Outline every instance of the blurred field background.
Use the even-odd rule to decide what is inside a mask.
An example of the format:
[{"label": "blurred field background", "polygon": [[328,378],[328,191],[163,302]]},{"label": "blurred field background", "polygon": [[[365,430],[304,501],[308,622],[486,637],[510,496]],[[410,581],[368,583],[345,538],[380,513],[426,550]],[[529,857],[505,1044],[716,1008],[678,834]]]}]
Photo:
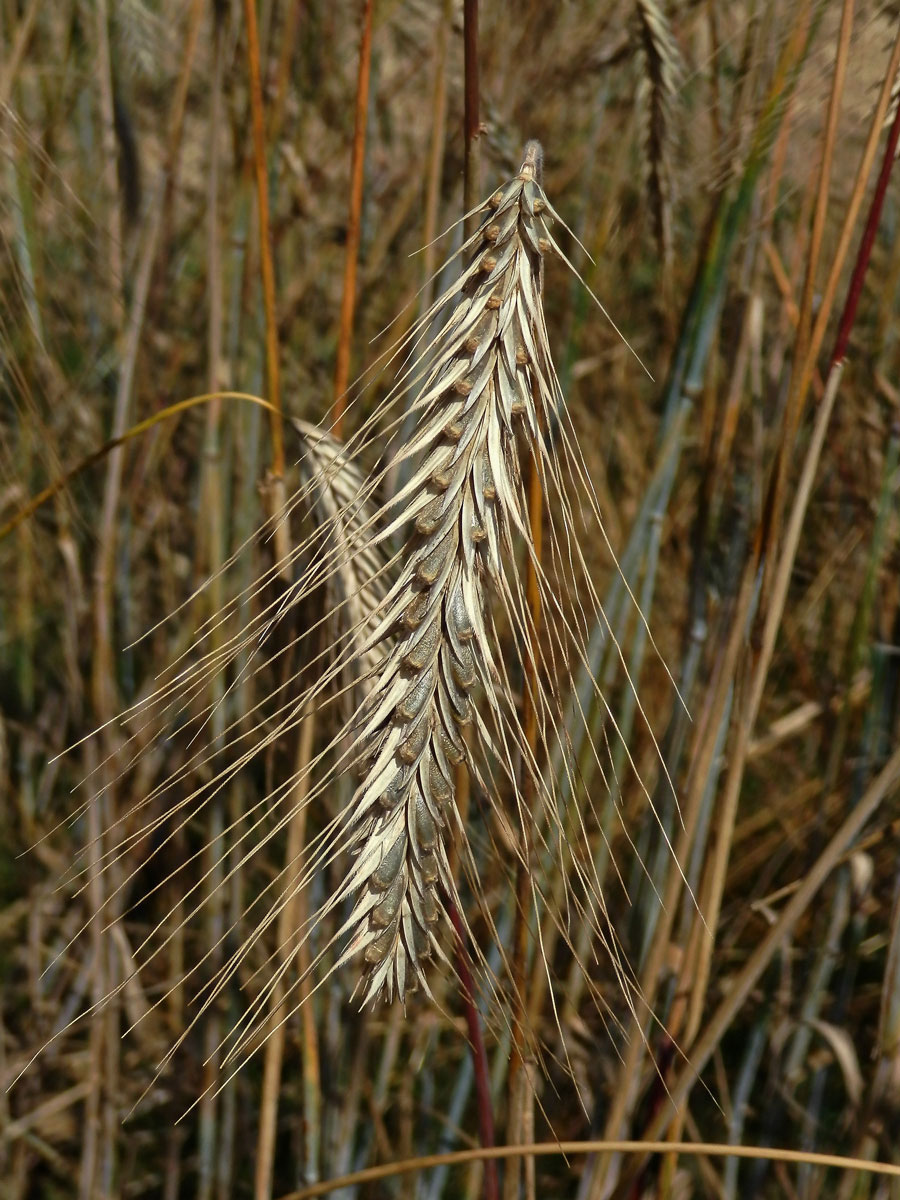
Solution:
[{"label": "blurred field background", "polygon": [[[552,989],[538,960],[526,991],[529,1018],[544,1049],[529,1140],[656,1137],[820,1151],[900,1163],[900,901],[898,777],[900,238],[897,181],[887,191],[833,409],[817,431],[839,320],[888,135],[876,112],[898,36],[898,8],[876,2],[520,0],[479,6],[479,199],[516,171],[527,138],[544,142],[546,192],[581,243],[559,230],[565,249],[652,374],[651,381],[565,266],[547,261],[545,299],[554,357],[615,553],[660,648],[656,655],[601,538],[584,550],[676,791],[674,795],[609,638],[597,630],[594,666],[637,771],[599,708],[591,715],[606,770],[581,753],[588,855],[604,880],[606,907],[636,981],[629,1008],[606,952],[574,910],[568,942],[544,929]],[[191,988],[179,982],[286,864],[286,832],[240,865],[239,832],[298,751],[278,744],[250,765],[154,859],[141,836],[105,876],[94,870],[107,828],[191,756],[178,731],[114,719],[145,696],[223,600],[219,583],[178,608],[268,517],[275,424],[261,407],[229,395],[166,417],[88,466],[0,540],[0,1184],[2,1197],[270,1197],[373,1164],[479,1144],[464,1004],[452,972],[433,971],[436,999],[358,1013],[351,970],[334,975],[218,1094],[216,1044],[259,988],[262,946],[157,1077],[157,1063],[191,1022]],[[348,436],[394,381],[379,356],[422,309],[433,269],[459,245],[460,229],[416,255],[464,214],[463,5],[454,2],[259,0],[256,53],[239,0],[0,0],[0,524],[109,440],[181,399],[220,390],[273,397],[273,333],[283,412],[319,423],[331,410],[340,353],[352,379],[369,370],[345,421]],[[537,1158],[522,1185],[531,1196],[898,1197],[899,1180],[782,1162],[674,1154],[643,1161],[601,1155]],[[345,1198],[488,1196],[494,1180],[478,1165],[412,1173],[335,1192]],[[251,103],[251,68],[260,72],[275,315],[267,324]],[[507,1046],[496,1014],[483,1012],[497,1142],[505,1142]],[[512,902],[508,863],[475,831],[482,881],[498,923]],[[236,667],[219,711],[240,729],[272,684]],[[271,543],[250,542],[225,580],[236,594],[271,565]],[[166,949],[134,978],[136,948],[162,919]],[[358,124],[360,43],[372,20],[365,130]],[[357,251],[350,176],[355,126],[363,149]],[[340,326],[349,247],[357,268],[352,325]],[[297,448],[285,431],[286,490],[295,488]],[[88,919],[119,885],[109,929]],[[61,881],[86,852],[86,888]],[[191,921],[185,879],[209,900]],[[874,120],[881,139],[861,169]],[[87,1011],[122,982],[114,1003]]]}]

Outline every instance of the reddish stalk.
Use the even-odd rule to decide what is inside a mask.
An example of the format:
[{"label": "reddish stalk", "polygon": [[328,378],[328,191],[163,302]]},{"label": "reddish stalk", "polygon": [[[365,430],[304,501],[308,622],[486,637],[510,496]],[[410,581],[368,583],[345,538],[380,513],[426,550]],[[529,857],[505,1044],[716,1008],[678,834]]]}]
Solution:
[{"label": "reddish stalk", "polygon": [[423,228],[422,277],[425,288],[420,307],[420,313],[425,312],[430,305],[434,292],[434,283],[430,282],[434,273],[436,253],[435,239],[438,232],[438,212],[441,190],[441,180],[445,146],[447,95],[447,47],[452,18],[452,5],[446,0],[439,22],[435,53],[434,84],[432,111],[432,135],[426,179],[425,219]]},{"label": "reddish stalk", "polygon": [[[478,0],[464,0],[464,132],[465,146],[464,169],[464,210],[467,214],[475,207],[480,197],[480,166],[479,139],[480,129],[479,106],[478,39]],[[472,216],[467,224],[466,235],[474,231],[476,218]]]},{"label": "reddish stalk", "polygon": [[[456,935],[456,962],[462,993],[469,1040],[472,1053],[480,1138],[483,1148],[493,1147],[495,1143],[493,1114],[491,1100],[489,1071],[485,1044],[475,999],[475,988],[462,920],[454,903],[446,898],[445,905]],[[495,1161],[486,1160],[484,1171],[484,1200],[499,1200],[499,1180]]]},{"label": "reddish stalk", "polygon": [[900,137],[900,105],[898,105],[891,127],[867,222],[865,226],[847,296],[839,324],[835,344],[829,364],[829,374],[844,360],[872,250]]},{"label": "reddish stalk", "polygon": [[852,193],[846,208],[838,244],[826,284],[821,290],[821,297],[807,354],[802,369],[799,395],[805,396],[825,335],[845,259],[863,200],[866,186],[875,157],[882,127],[887,116],[893,84],[900,66],[900,34],[893,46],[884,81]]},{"label": "reddish stalk", "polygon": [[337,349],[332,431],[336,437],[342,437],[343,419],[349,376],[350,348],[354,316],[357,264],[360,240],[364,158],[368,103],[371,51],[373,0],[363,0],[361,41],[357,85],[355,123],[351,167],[350,207],[348,221],[342,305]]}]

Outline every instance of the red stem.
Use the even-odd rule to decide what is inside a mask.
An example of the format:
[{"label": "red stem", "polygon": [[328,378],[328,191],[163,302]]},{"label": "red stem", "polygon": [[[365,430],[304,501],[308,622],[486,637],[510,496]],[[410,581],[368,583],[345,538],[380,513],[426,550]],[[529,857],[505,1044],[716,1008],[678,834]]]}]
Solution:
[{"label": "red stem", "polygon": [[[487,1056],[477,1007],[475,1001],[475,990],[466,943],[465,929],[455,904],[447,897],[445,904],[456,934],[456,959],[473,1061],[480,1137],[482,1146],[486,1148],[495,1146],[494,1127]],[[492,1161],[485,1161],[484,1194],[485,1200],[499,1200],[499,1185],[496,1164]]]},{"label": "red stem", "polygon": [[[464,211],[469,212],[477,203],[480,198],[478,137],[480,133],[478,53],[478,0],[464,0]],[[467,226],[466,235],[472,231]]]},{"label": "red stem", "polygon": [[900,137],[900,103],[898,105],[891,127],[884,157],[870,208],[840,321],[834,349],[829,366],[833,367],[845,358],[865,275],[870,259],[891,172],[894,162]]}]

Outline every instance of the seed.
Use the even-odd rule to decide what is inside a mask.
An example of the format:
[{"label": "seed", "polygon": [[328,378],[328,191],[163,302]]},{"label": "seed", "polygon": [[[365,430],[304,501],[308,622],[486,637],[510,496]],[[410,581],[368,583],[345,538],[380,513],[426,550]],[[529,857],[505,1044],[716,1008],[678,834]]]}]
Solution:
[{"label": "seed", "polygon": [[427,592],[422,592],[414,599],[404,612],[403,619],[403,624],[410,630],[414,630],[420,626],[426,614],[428,604],[429,596]]},{"label": "seed", "polygon": [[431,536],[440,522],[443,506],[442,497],[437,497],[426,506],[416,519],[415,526],[417,531],[424,536]]},{"label": "seed", "polygon": [[421,859],[420,867],[422,879],[427,885],[432,885],[438,882],[439,875],[436,858],[434,854],[428,854]]},{"label": "seed", "polygon": [[381,963],[390,953],[396,938],[399,921],[395,919],[391,926],[382,933],[367,949],[364,957],[366,962],[370,964]]},{"label": "seed", "polygon": [[414,720],[419,714],[426,702],[430,697],[434,682],[434,669],[428,669],[415,680],[401,703],[396,710],[396,715],[399,720],[407,722]]},{"label": "seed", "polygon": [[409,670],[418,671],[424,668],[431,660],[437,647],[440,636],[440,622],[436,615],[415,645],[409,651],[404,660],[404,664]]},{"label": "seed", "polygon": [[437,832],[434,820],[428,810],[423,797],[417,794],[415,809],[416,840],[425,851],[431,851],[435,848],[437,841]]},{"label": "seed", "polygon": [[406,885],[406,872],[401,870],[398,874],[380,902],[372,911],[370,919],[373,925],[380,927],[387,927],[394,921],[398,914]]},{"label": "seed", "polygon": [[429,586],[434,583],[443,570],[451,554],[455,553],[457,542],[456,530],[451,527],[450,531],[428,553],[425,558],[420,561],[416,569],[416,576],[423,583]]},{"label": "seed", "polygon": [[381,862],[372,875],[372,885],[379,891],[387,890],[396,877],[402,866],[407,848],[407,834],[403,831],[385,855]]}]

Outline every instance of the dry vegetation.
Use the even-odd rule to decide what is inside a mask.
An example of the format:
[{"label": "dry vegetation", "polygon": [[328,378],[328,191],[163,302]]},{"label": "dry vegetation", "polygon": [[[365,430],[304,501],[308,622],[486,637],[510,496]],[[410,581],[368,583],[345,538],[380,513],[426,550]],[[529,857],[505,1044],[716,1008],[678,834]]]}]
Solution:
[{"label": "dry vegetation", "polygon": [[[464,131],[463,6],[452,2],[276,0],[0,0],[0,1193],[5,1197],[277,1197],[365,1166],[487,1143],[626,1138],[767,1146],[900,1163],[900,878],[898,856],[899,408],[897,182],[870,215],[893,118],[887,103],[900,49],[896,6],[860,1],[482,3],[477,42],[481,131],[473,154]],[[387,874],[381,849],[355,876],[346,850],[373,829],[349,818],[367,738],[376,760],[398,718],[368,720],[401,653],[369,639],[396,572],[422,567],[441,541],[420,467],[397,453],[398,439],[423,437],[430,451],[470,435],[445,433],[469,394],[403,423],[417,394],[389,354],[463,269],[464,172],[479,202],[515,176],[528,138],[540,138],[558,248],[524,249],[526,217],[492,237],[529,261],[531,300],[519,339],[545,322],[565,417],[541,349],[514,359],[528,430],[506,433],[509,508],[527,514],[528,461],[540,427],[545,572],[481,507],[489,620],[469,670],[453,607],[465,555],[432,598],[450,638],[431,682],[433,772],[465,752],[475,766],[404,802],[421,841]],[[520,1176],[524,1196],[898,1197],[900,1179],[818,1165],[687,1153],[530,1157]],[[385,1177],[334,1195],[519,1197],[519,1171],[473,1164]],[[366,541],[398,493],[421,522],[411,541]],[[337,965],[350,921],[375,986],[409,994],[360,1010],[362,959]],[[459,511],[491,494],[485,449],[470,484]],[[41,505],[13,524],[31,497],[79,466]],[[417,745],[420,709],[402,697],[406,736]],[[377,837],[394,845],[397,815],[385,802]],[[366,17],[372,16],[370,75],[358,71]],[[413,887],[417,930],[393,920]],[[544,609],[534,688],[535,585]],[[346,411],[335,403],[335,379],[354,378]],[[868,270],[857,255],[866,228],[876,231]]]}]

